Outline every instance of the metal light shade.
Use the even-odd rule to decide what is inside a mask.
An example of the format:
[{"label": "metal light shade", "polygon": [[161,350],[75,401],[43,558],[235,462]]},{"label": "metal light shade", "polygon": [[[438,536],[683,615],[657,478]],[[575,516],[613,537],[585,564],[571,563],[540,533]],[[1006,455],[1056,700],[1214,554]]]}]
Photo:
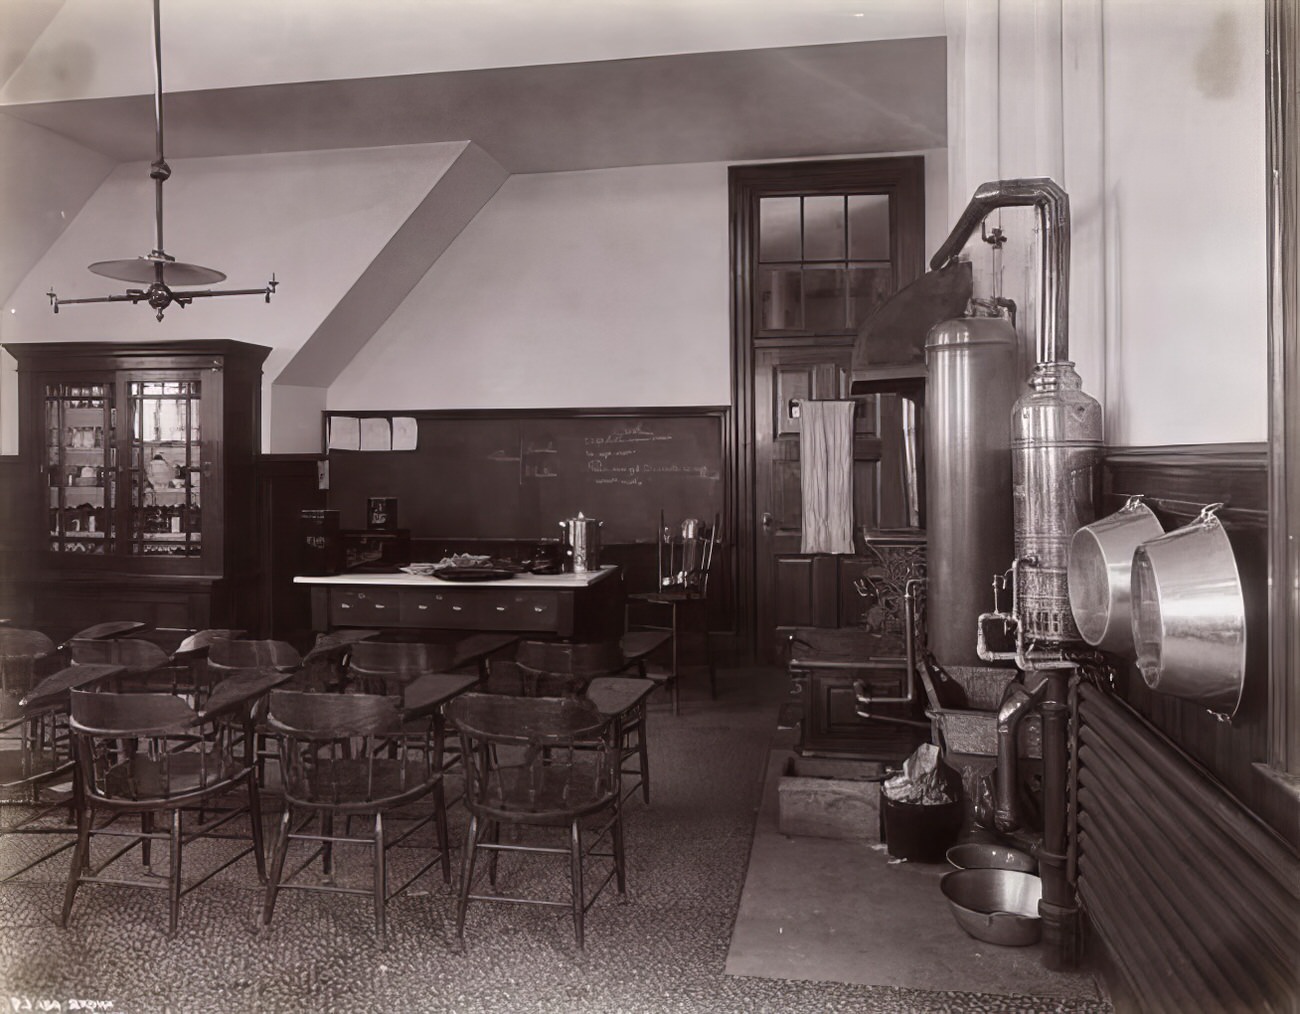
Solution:
[{"label": "metal light shade", "polygon": [[144,257],[96,262],[87,266],[90,271],[99,275],[123,281],[149,285],[156,281],[159,267],[162,271],[162,282],[169,286],[191,286],[217,283],[226,279],[226,274],[217,270],[193,264],[173,261],[159,261]]}]

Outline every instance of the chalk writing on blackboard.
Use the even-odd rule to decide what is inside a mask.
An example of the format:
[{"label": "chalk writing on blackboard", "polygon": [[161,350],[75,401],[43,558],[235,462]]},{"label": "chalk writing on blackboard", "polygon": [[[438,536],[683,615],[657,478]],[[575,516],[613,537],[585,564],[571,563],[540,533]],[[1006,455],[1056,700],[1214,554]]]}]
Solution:
[{"label": "chalk writing on blackboard", "polygon": [[521,460],[518,454],[514,455],[503,449],[496,449],[487,455],[487,460],[494,461],[515,463]]},{"label": "chalk writing on blackboard", "polygon": [[645,423],[638,423],[632,426],[620,428],[612,431],[607,435],[602,437],[584,437],[584,444],[595,445],[632,442],[671,441],[674,437],[670,434],[658,434],[651,430],[647,429]]}]

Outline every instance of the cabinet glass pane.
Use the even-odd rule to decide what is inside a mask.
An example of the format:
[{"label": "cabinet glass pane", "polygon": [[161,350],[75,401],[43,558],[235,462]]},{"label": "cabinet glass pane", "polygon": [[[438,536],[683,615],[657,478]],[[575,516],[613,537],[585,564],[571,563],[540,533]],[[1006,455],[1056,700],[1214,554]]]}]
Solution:
[{"label": "cabinet glass pane", "polygon": [[758,254],[760,262],[796,261],[801,258],[800,234],[801,230],[801,199],[797,197],[782,197],[778,198],[762,198],[759,202],[759,235]]},{"label": "cabinet glass pane", "polygon": [[890,243],[889,198],[884,195],[852,195],[847,198],[848,237],[848,257],[852,260],[870,260],[889,261],[891,254]]},{"label": "cabinet glass pane", "polygon": [[811,196],[804,198],[804,260],[844,260],[846,247],[845,200],[843,196]]},{"label": "cabinet glass pane", "polygon": [[129,503],[130,553],[137,555],[195,556],[201,551],[202,494],[200,448],[200,381],[188,380],[129,381],[128,398],[131,426],[131,487]]},{"label": "cabinet glass pane", "polygon": [[48,547],[52,552],[101,555],[111,551],[116,534],[113,508],[116,490],[114,475],[116,410],[113,404],[114,387],[110,384],[64,382],[45,386],[45,459],[47,488]]}]

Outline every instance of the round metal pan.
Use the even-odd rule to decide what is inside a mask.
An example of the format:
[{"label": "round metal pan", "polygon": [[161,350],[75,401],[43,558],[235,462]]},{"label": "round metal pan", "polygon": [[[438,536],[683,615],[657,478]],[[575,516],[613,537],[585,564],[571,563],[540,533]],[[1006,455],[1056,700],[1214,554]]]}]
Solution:
[{"label": "round metal pan", "polygon": [[1224,720],[1233,717],[1240,703],[1244,679],[1246,648],[1245,610],[1241,581],[1229,540],[1215,512],[1223,504],[1207,505],[1195,521],[1138,547],[1134,554],[1132,572],[1133,594],[1132,628],[1139,669],[1151,690],[1195,701]]},{"label": "round metal pan", "polygon": [[1119,511],[1078,529],[1071,539],[1067,571],[1069,598],[1073,616],[1081,637],[1092,647],[1131,659],[1135,657],[1131,616],[1131,571],[1133,555],[1139,545],[1163,534],[1163,526],[1138,495],[1130,497]]}]

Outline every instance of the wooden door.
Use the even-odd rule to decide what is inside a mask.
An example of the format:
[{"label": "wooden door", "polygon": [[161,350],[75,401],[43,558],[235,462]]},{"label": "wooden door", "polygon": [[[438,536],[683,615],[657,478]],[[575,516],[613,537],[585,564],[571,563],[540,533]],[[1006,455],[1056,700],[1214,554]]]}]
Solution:
[{"label": "wooden door", "polygon": [[[786,626],[837,626],[855,611],[845,599],[840,557],[800,553],[802,506],[799,463],[800,400],[848,398],[852,353],[859,327],[888,296],[923,273],[924,163],[920,157],[891,158],[736,167],[730,171],[733,251],[733,379],[738,457],[738,592],[756,658],[767,663],[778,659],[776,628]],[[911,523],[902,477],[902,408],[898,395],[876,395],[860,399],[856,408],[853,464],[855,527],[901,527]]]},{"label": "wooden door", "polygon": [[[757,533],[756,610],[760,657],[777,658],[778,628],[797,626],[839,627],[843,617],[857,615],[852,603],[841,601],[851,586],[840,579],[844,557],[801,552],[803,518],[800,469],[801,402],[808,399],[836,399],[848,397],[851,345],[835,344],[765,347],[755,352],[755,479],[754,522]],[[902,476],[902,421],[898,398],[884,395],[856,399],[853,454],[853,504],[855,535],[858,527],[901,527],[906,523],[907,505]]]}]

